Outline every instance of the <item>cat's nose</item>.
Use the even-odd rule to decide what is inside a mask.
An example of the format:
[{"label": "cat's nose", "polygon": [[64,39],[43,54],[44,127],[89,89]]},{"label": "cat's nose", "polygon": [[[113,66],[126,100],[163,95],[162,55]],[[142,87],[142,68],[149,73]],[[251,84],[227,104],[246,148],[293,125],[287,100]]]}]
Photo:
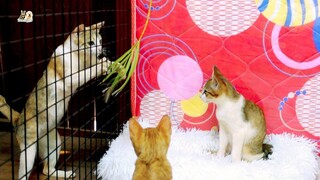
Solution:
[{"label": "cat's nose", "polygon": [[111,53],[109,49],[105,47],[103,47],[101,52],[98,56],[99,59],[102,59],[104,57],[108,58],[108,55]]}]

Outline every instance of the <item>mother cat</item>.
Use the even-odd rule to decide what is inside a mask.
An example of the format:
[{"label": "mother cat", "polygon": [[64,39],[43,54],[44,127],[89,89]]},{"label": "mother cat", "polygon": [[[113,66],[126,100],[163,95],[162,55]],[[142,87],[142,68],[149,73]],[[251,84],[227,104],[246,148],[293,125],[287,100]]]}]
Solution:
[{"label": "mother cat", "polygon": [[81,86],[92,79],[107,72],[108,65],[111,64],[105,58],[99,59],[103,53],[102,46],[102,38],[99,32],[105,22],[101,22],[85,28],[83,24],[75,28],[62,45],[58,46],[53,54],[45,71],[35,87],[31,93],[21,114],[11,109],[2,96],[0,96],[0,111],[9,119],[11,119],[13,124],[16,128],[16,136],[21,150],[19,172],[19,179],[27,179],[30,175],[33,166],[37,151],[37,143],[38,145],[39,155],[44,161],[43,173],[47,175],[67,178],[76,176],[72,171],[66,171],[56,170],[55,166],[58,159],[61,147],[61,140],[56,128],[65,112],[72,94]]}]

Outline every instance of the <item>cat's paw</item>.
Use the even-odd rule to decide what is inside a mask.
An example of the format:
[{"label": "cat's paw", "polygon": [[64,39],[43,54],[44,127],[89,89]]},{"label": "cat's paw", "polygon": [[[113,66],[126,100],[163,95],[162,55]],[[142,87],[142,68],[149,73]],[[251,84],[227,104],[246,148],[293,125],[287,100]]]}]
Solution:
[{"label": "cat's paw", "polygon": [[225,156],[225,152],[224,152],[220,150],[218,150],[217,155],[217,157],[223,158]]},{"label": "cat's paw", "polygon": [[66,171],[66,178],[69,178],[67,179],[71,178],[75,178],[76,177],[76,173],[75,173],[71,171]]},{"label": "cat's paw", "polygon": [[241,157],[237,156],[232,156],[232,162],[236,163],[237,162],[241,162]]},{"label": "cat's paw", "polygon": [[76,173],[75,173],[72,171],[67,171],[52,169],[48,170],[48,168],[44,168],[43,170],[43,174],[45,175],[49,175],[53,177],[57,177],[59,178],[70,179],[76,177]]},{"label": "cat's paw", "polygon": [[0,96],[0,106],[4,105],[5,103],[6,105],[6,100],[5,99],[1,94]]},{"label": "cat's paw", "polygon": [[100,64],[101,67],[99,68],[98,66],[98,72],[100,70],[103,75],[107,74],[109,66],[113,63],[111,61],[104,57],[103,59],[102,57],[102,60]]}]

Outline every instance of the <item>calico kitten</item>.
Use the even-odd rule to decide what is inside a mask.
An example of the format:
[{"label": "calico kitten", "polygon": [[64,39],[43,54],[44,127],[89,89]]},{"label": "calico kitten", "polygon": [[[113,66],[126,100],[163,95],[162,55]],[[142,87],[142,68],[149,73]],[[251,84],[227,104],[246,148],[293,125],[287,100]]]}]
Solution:
[{"label": "calico kitten", "polygon": [[211,80],[210,78],[204,86],[202,91],[201,98],[206,103],[216,103],[216,115],[219,125],[219,149],[217,155],[221,157],[224,157],[226,153],[231,153],[232,161],[236,162],[242,160],[251,161],[263,158],[267,158],[268,154],[272,154],[271,150],[272,146],[263,143],[266,135],[266,124],[264,114],[262,110],[257,105],[250,101],[245,99],[242,95],[238,93],[232,85],[221,73],[215,65]]},{"label": "calico kitten", "polygon": [[89,81],[107,72],[107,69],[111,62],[104,58],[100,59],[102,52],[102,38],[99,32],[105,22],[101,22],[85,28],[83,24],[75,28],[67,38],[64,43],[57,47],[50,60],[46,70],[31,93],[21,114],[14,110],[6,103],[4,98],[0,95],[0,110],[7,118],[11,120],[16,129],[16,137],[21,149],[19,171],[19,179],[28,179],[33,166],[37,151],[37,143],[38,145],[39,155],[44,161],[43,174],[48,175],[67,178],[76,176],[72,171],[55,170],[56,163],[59,157],[61,146],[61,140],[56,128],[63,116],[68,106],[72,94],[76,92],[77,88]]},{"label": "calico kitten", "polygon": [[172,171],[171,166],[166,156],[170,142],[171,136],[171,122],[169,116],[164,115],[156,128],[149,128],[143,129],[135,119],[131,118],[129,122],[130,138],[132,142],[135,152],[138,157],[135,164],[135,168],[132,180],[172,180]]},{"label": "calico kitten", "polygon": [[26,10],[21,10],[21,13],[17,20],[17,22],[23,22],[25,18],[26,14]]}]

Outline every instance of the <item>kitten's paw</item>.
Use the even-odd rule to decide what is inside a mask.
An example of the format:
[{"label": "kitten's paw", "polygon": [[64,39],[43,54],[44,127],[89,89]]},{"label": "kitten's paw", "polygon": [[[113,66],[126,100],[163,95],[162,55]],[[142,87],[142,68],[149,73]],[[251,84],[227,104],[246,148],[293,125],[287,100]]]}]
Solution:
[{"label": "kitten's paw", "polygon": [[113,63],[111,61],[106,59],[107,58],[102,58],[107,60],[102,61],[101,65],[102,63],[102,67],[101,70],[103,75],[107,74],[109,66]]},{"label": "kitten's paw", "polygon": [[66,178],[75,178],[76,177],[76,173],[75,173],[71,171],[66,171]]},{"label": "kitten's paw", "polygon": [[223,158],[225,156],[225,152],[219,150],[217,153],[217,156]]},{"label": "kitten's paw", "polygon": [[237,162],[241,162],[241,157],[232,157],[232,162],[236,163]]},{"label": "kitten's paw", "polygon": [[6,104],[6,102],[5,98],[1,95],[0,96],[0,106]]},{"label": "kitten's paw", "polygon": [[76,177],[76,173],[75,173],[72,171],[65,171],[52,169],[48,171],[48,169],[46,168],[43,169],[43,174],[45,175],[49,175],[53,177],[57,177],[61,178],[68,179]]}]

